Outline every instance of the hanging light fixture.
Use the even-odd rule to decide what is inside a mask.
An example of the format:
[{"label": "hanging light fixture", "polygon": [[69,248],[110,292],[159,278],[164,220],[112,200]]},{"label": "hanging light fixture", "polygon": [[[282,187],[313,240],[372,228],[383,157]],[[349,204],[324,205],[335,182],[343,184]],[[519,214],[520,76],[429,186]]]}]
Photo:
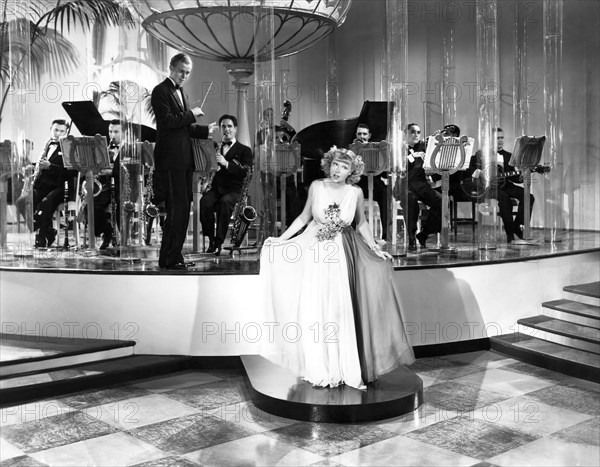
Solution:
[{"label": "hanging light fixture", "polygon": [[344,22],[352,0],[226,0],[183,0],[179,1],[167,0],[140,0],[130,3],[143,19],[142,25],[149,33],[175,48],[204,59],[221,61],[242,60],[254,60],[255,28],[260,27],[260,19],[256,13],[256,5],[273,10],[274,22],[275,59],[305,50],[329,34]]}]

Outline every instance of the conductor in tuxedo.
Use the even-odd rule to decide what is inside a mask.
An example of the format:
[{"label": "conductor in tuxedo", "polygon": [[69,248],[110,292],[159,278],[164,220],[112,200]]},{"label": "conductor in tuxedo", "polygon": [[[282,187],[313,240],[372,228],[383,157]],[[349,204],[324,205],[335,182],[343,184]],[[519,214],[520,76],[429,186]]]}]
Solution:
[{"label": "conductor in tuxedo", "polygon": [[192,69],[192,61],[188,55],[180,53],[172,57],[169,68],[170,72],[169,76],[152,90],[151,103],[155,115],[157,133],[154,153],[156,170],[155,175],[155,191],[162,193],[165,198],[166,216],[159,256],[159,267],[164,269],[185,270],[192,263],[185,263],[182,253],[183,246],[186,238],[192,194],[193,166],[192,137],[208,138],[208,127],[196,125],[196,117],[204,115],[200,107],[188,108],[189,100],[182,87],[189,77]]},{"label": "conductor in tuxedo", "polygon": [[[236,135],[238,123],[236,117],[231,115],[222,115],[218,123],[223,138],[217,154],[218,169],[213,178],[210,189],[204,194],[200,201],[200,219],[204,235],[209,238],[209,247],[207,252],[219,257],[227,232],[230,218],[236,204],[241,198],[243,182],[248,173],[248,169],[253,163],[253,154],[251,148],[242,144],[236,140]],[[215,229],[215,212],[216,214],[216,232]]]}]

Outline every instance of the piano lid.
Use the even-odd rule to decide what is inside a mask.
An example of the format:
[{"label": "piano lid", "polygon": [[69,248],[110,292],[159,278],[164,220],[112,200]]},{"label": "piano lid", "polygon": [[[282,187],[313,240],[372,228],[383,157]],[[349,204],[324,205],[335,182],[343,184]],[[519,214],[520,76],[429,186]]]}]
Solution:
[{"label": "piano lid", "polygon": [[354,140],[358,124],[364,123],[368,125],[372,134],[371,141],[376,142],[387,139],[388,121],[393,109],[393,102],[381,101],[365,101],[358,117],[347,119],[326,121],[313,124],[301,130],[294,136],[293,141],[298,141],[301,145],[302,159],[319,159],[334,145],[341,148],[347,148]]},{"label": "piano lid", "polygon": [[[62,103],[63,107],[81,134],[85,136],[93,136],[96,134],[104,135],[108,141],[108,127],[110,120],[105,120],[101,115],[92,101],[71,101]],[[140,136],[140,141],[156,142],[156,130],[148,126],[132,123],[133,131]]]}]

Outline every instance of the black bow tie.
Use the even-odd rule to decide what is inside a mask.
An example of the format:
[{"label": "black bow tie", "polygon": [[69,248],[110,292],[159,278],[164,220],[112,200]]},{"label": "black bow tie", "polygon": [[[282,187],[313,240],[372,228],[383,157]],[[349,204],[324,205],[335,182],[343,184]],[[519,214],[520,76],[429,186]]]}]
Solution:
[{"label": "black bow tie", "polygon": [[226,141],[222,142],[222,147],[228,147],[232,145],[234,143],[230,142],[224,142]]},{"label": "black bow tie", "polygon": [[182,88],[183,87],[177,84],[174,84],[175,91],[176,90],[181,90]]}]

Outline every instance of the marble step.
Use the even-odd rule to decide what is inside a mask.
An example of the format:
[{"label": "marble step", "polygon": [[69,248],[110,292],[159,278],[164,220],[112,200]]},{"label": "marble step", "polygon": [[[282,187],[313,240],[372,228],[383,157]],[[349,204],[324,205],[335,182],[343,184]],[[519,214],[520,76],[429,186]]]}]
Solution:
[{"label": "marble step", "polygon": [[8,377],[0,380],[0,406],[9,406],[71,393],[87,389],[103,387],[136,379],[145,378],[190,369],[192,357],[174,356],[134,355],[126,357],[56,369],[45,372],[39,372]]},{"label": "marble step", "polygon": [[491,337],[490,341],[491,349],[525,362],[536,366],[590,381],[600,382],[600,360],[597,354],[564,346],[556,343],[536,338],[529,335],[517,332],[509,334]]},{"label": "marble step", "polygon": [[600,282],[592,282],[590,283],[567,286],[563,288],[563,298],[595,306],[600,306]]},{"label": "marble step", "polygon": [[569,322],[552,318],[544,315],[539,315],[531,317],[524,318],[517,321],[519,332],[534,337],[588,352],[600,354],[600,330],[598,329]]},{"label": "marble step", "polygon": [[0,338],[0,379],[22,374],[49,371],[70,366],[134,355],[135,341],[127,340],[91,339],[34,335],[1,333]]},{"label": "marble step", "polygon": [[586,304],[576,301],[560,299],[542,303],[543,311],[544,315],[561,320],[599,329],[600,327],[600,307]]}]

